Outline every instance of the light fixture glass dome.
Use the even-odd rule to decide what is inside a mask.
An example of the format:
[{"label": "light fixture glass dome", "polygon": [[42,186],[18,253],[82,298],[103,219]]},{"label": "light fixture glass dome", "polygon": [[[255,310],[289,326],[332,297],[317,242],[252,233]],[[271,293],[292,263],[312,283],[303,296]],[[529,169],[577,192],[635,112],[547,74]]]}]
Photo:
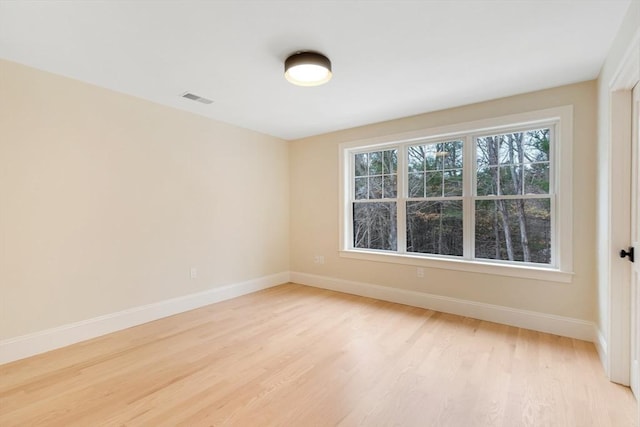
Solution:
[{"label": "light fixture glass dome", "polygon": [[317,86],[327,82],[332,78],[331,64],[330,60],[324,55],[314,52],[298,52],[289,56],[285,62],[285,78],[293,84],[301,86]]}]

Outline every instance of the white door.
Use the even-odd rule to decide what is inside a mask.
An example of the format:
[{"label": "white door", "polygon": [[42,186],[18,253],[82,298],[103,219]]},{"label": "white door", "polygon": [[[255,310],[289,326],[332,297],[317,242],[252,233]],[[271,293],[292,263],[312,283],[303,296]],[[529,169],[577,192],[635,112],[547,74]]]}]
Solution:
[{"label": "white door", "polygon": [[640,242],[640,148],[639,144],[640,138],[640,84],[637,84],[633,90],[632,151],[632,162],[631,211],[632,215],[631,222],[631,243],[636,252],[632,266],[630,289],[631,293],[631,375],[630,381],[632,390],[639,402],[640,402],[640,281],[640,249],[637,242]]}]

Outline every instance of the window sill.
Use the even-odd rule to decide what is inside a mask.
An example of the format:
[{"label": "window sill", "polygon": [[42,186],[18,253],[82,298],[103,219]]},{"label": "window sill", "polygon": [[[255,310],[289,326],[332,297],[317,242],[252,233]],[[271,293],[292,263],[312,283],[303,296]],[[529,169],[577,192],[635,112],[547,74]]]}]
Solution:
[{"label": "window sill", "polygon": [[443,269],[468,272],[548,281],[566,283],[571,283],[573,278],[574,273],[562,271],[557,269],[526,265],[511,265],[488,262],[474,261],[444,258],[429,258],[418,255],[387,253],[356,250],[343,250],[339,252],[341,257],[371,261],[408,265],[419,267]]}]

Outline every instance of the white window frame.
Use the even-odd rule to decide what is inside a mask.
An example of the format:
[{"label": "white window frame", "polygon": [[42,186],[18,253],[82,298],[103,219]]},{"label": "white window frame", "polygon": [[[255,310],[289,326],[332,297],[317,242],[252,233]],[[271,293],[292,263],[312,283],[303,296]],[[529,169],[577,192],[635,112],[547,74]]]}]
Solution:
[{"label": "white window frame", "polygon": [[[380,262],[384,262],[430,268],[435,268],[559,282],[570,283],[573,277],[572,182],[573,106],[564,106],[553,108],[404,133],[342,143],[339,147],[339,224],[339,253],[341,257]],[[545,127],[554,127],[550,151],[551,217],[552,261],[550,265],[499,260],[471,259],[474,252],[473,235],[475,200],[485,198],[481,196],[474,197],[475,191],[474,168],[475,162],[474,137]],[[463,203],[464,251],[463,257],[405,252],[405,227],[406,222],[404,177],[400,180],[400,175],[406,174],[404,147],[425,142],[441,142],[456,139],[464,141]],[[396,202],[398,230],[397,235],[398,248],[397,252],[352,248],[352,205],[351,201],[353,170],[354,153],[398,148],[398,186],[396,199],[381,199],[381,201]],[[514,198],[528,198],[525,194]]]}]

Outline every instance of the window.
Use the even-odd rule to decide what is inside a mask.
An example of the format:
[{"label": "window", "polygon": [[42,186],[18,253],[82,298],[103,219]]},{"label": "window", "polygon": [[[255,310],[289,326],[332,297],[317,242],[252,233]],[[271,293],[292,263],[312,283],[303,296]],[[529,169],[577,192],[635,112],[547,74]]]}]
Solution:
[{"label": "window", "polygon": [[463,256],[463,144],[463,140],[436,142],[406,146],[407,172],[408,196],[406,200],[406,252],[444,255]]},{"label": "window", "polygon": [[544,264],[548,265],[552,264],[551,241],[551,199],[553,195],[550,191],[550,148],[555,126],[545,127],[474,138],[474,146],[476,157],[474,211],[474,235],[475,258],[492,259]]},{"label": "window", "polygon": [[571,261],[571,106],[460,125],[443,129],[432,129],[409,135],[341,145],[342,176],[341,249],[343,256],[403,263],[563,281],[570,281]]},{"label": "window", "polygon": [[358,248],[397,250],[397,240],[396,236],[397,228],[397,149],[354,154],[354,176],[353,235],[353,247]]}]

